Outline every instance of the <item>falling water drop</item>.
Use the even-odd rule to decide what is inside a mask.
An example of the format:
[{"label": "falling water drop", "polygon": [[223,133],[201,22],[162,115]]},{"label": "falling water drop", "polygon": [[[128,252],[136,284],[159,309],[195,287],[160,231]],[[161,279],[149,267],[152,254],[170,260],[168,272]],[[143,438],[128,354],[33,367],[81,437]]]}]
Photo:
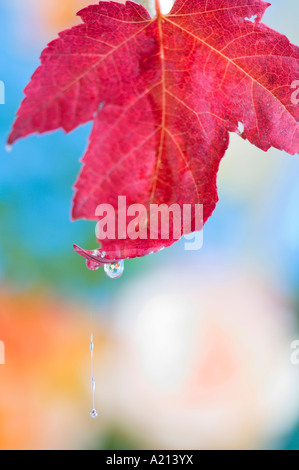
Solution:
[{"label": "falling water drop", "polygon": [[93,408],[91,412],[90,411],[90,416],[95,419],[96,418],[98,417],[98,413],[95,407],[95,390],[96,386],[94,376],[93,356],[94,351],[93,334],[91,334],[90,348],[91,356],[91,380],[92,398]]},{"label": "falling water drop", "polygon": [[114,279],[118,278],[123,274],[124,270],[124,260],[121,260],[114,263],[109,264],[105,264],[104,268],[105,272],[109,278]]},{"label": "falling water drop", "polygon": [[12,150],[12,145],[8,144],[5,146],[6,153],[7,152],[11,152]]},{"label": "falling water drop", "polygon": [[97,410],[93,409],[90,413],[90,416],[95,419],[96,418],[98,417],[98,413]]}]

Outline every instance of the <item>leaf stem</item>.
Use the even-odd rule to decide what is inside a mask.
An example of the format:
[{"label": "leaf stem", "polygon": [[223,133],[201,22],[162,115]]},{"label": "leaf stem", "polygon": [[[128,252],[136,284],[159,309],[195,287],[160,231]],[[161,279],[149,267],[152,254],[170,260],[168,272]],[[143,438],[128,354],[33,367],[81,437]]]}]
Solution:
[{"label": "leaf stem", "polygon": [[159,0],[155,0],[155,7],[157,15],[157,17],[160,17],[161,15],[160,3]]}]

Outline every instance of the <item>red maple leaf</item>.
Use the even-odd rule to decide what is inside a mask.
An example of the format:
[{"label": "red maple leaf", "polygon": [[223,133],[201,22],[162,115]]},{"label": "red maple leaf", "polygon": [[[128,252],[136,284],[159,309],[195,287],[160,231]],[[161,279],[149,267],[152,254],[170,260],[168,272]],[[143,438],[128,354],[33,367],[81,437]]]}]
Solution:
[{"label": "red maple leaf", "polygon": [[[8,142],[11,144],[19,138],[34,132],[44,133],[61,127],[67,132],[92,119],[94,123],[81,173],[77,182],[73,210],[73,218],[97,219],[95,212],[99,204],[108,203],[117,208],[118,195],[126,196],[128,205],[141,202],[147,209],[152,204],[203,204],[203,222],[210,217],[217,203],[216,177],[220,161],[229,145],[229,132],[239,133],[238,124],[243,123],[242,137],[266,152],[272,146],[292,154],[299,152],[299,106],[292,102],[292,83],[299,78],[299,48],[289,43],[288,39],[260,22],[268,4],[261,0],[177,0],[168,15],[161,14],[157,3],[157,14],[153,19],[145,8],[130,1],[125,4],[104,1],[79,11],[83,24],[61,33],[41,54],[41,64],[25,90],[26,97],[21,106]],[[103,241],[104,254],[92,259],[90,253],[76,248],[90,262],[140,256],[172,244],[175,240],[171,235],[169,239],[157,239],[132,240],[128,238]]]}]

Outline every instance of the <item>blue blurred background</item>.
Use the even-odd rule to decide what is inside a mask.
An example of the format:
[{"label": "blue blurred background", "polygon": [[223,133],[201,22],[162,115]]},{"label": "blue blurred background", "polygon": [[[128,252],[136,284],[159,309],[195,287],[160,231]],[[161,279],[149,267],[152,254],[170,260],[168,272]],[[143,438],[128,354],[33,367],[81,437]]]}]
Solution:
[{"label": "blue blurred background", "polygon": [[[86,221],[70,222],[72,187],[79,171],[91,125],[82,126],[68,136],[59,131],[45,136],[32,136],[17,143],[11,152],[6,151],[5,142],[23,95],[23,90],[39,63],[40,52],[59,31],[79,22],[74,13],[91,2],[82,0],[13,0],[0,3],[1,79],[5,85],[5,105],[0,106],[0,338],[5,344],[6,364],[0,367],[0,448],[189,449],[236,449],[259,448],[299,449],[299,368],[290,363],[290,343],[298,338],[299,284],[299,159],[273,149],[265,154],[235,135],[231,136],[230,148],[221,164],[218,181],[220,201],[214,214],[204,228],[204,247],[198,252],[184,251],[182,241],[158,254],[126,262],[124,275],[118,280],[109,280],[102,271],[90,272],[72,249],[73,242],[90,249],[95,247],[94,224]],[[298,2],[294,0],[273,0],[262,21],[284,34],[294,43],[298,43]],[[95,364],[99,418],[94,422],[88,417],[91,405],[90,386],[89,339],[91,328],[94,332],[96,353]]]}]

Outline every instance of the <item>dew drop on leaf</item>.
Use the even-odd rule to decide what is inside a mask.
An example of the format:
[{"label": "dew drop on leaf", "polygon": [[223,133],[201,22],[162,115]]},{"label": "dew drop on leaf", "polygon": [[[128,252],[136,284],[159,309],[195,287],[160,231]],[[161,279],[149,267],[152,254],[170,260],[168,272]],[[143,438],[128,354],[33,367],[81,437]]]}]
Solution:
[{"label": "dew drop on leaf", "polygon": [[106,252],[104,251],[101,252],[99,249],[96,249],[92,252],[93,256],[103,258],[106,256]]},{"label": "dew drop on leaf", "polygon": [[96,271],[101,267],[100,264],[99,264],[95,261],[90,260],[86,260],[86,265],[88,269],[92,271]]},{"label": "dew drop on leaf", "polygon": [[104,268],[105,272],[109,278],[114,279],[118,278],[123,274],[124,270],[124,260],[120,260],[120,261],[113,263],[109,264],[105,264]]}]

